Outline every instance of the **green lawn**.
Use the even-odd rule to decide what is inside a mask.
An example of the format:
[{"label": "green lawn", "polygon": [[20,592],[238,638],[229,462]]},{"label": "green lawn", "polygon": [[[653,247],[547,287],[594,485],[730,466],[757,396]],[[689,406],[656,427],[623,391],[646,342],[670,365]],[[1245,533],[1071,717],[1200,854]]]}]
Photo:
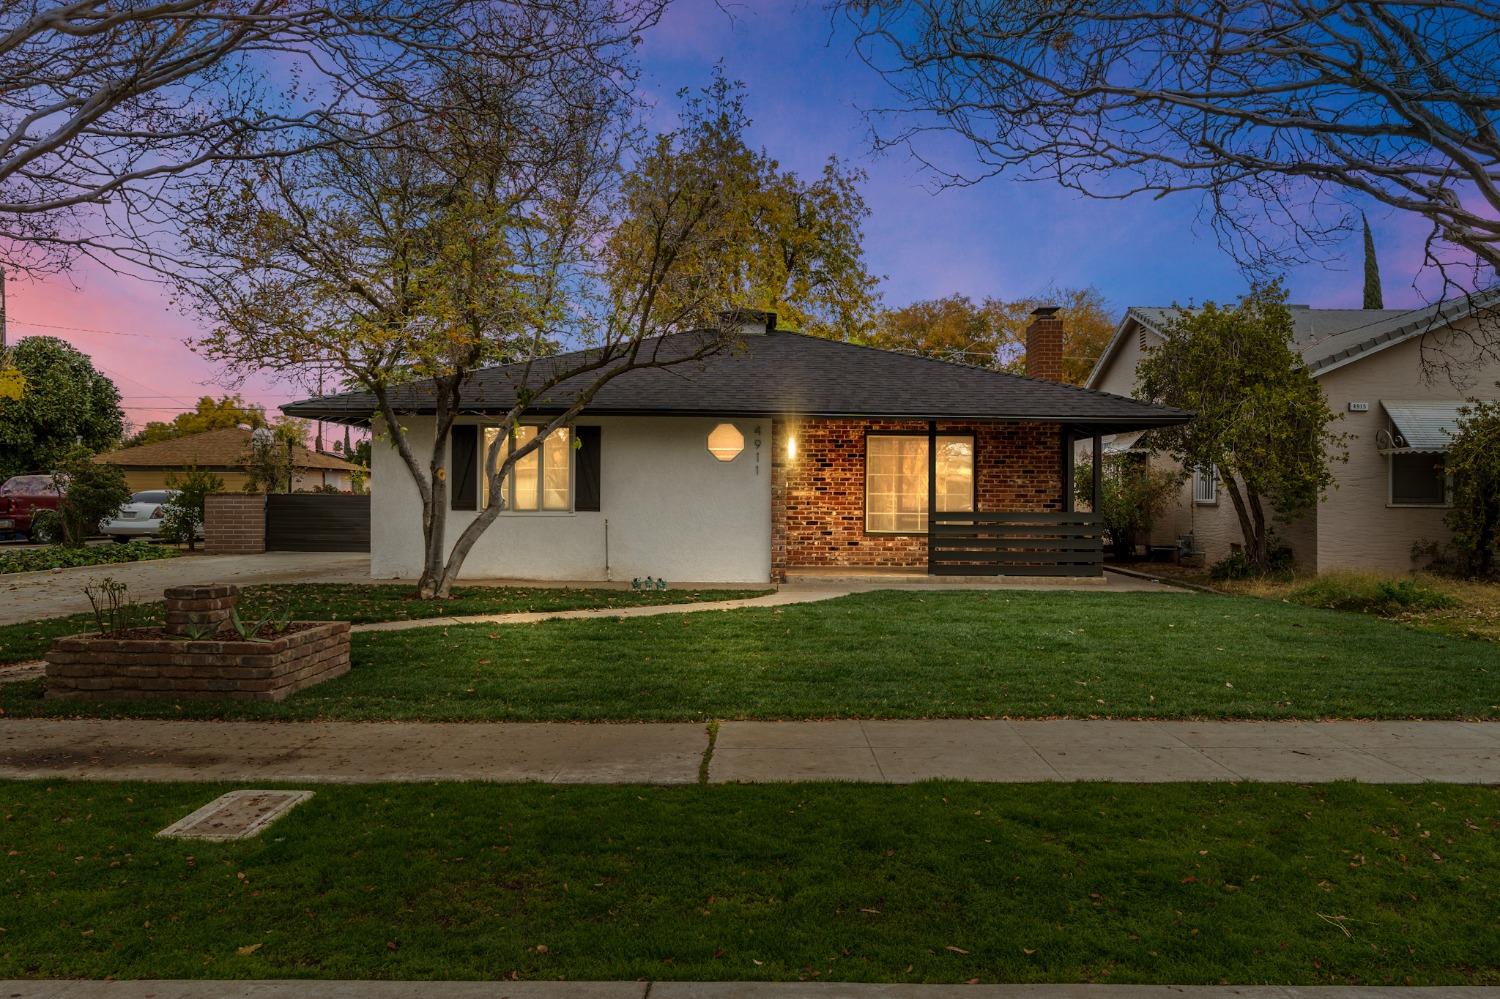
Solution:
[{"label": "green lawn", "polygon": [[173,717],[485,720],[514,719],[702,720],[716,718],[1055,716],[1283,718],[1360,717],[1500,718],[1500,648],[1493,643],[1417,631],[1373,617],[1261,600],[1196,594],[1036,592],[886,592],[781,608],[499,627],[471,626],[355,636],[352,673],[276,704],[150,703],[94,706],[42,700],[40,681],[0,686],[0,707],[10,714],[125,714]]},{"label": "green lawn", "polygon": [[[299,620],[348,620],[356,623],[449,616],[648,605],[745,598],[770,591],[764,590],[675,590],[640,592],[595,588],[526,587],[458,587],[448,601],[423,601],[412,598],[412,587],[404,584],[272,584],[245,588],[241,598],[241,615],[250,620],[284,610]],[[54,638],[93,630],[95,626],[91,613],[80,613],[68,616],[0,626],[0,664],[41,658]],[[139,603],[147,623],[160,623],[163,606],[160,601]],[[79,605],[85,608],[89,605],[80,588]]]},{"label": "green lawn", "polygon": [[804,785],[659,788],[464,784],[327,786],[256,840],[230,844],[158,840],[153,833],[225,790],[228,786],[22,782],[0,786],[1,977],[292,978],[789,979],[1434,985],[1500,983],[1500,789],[1455,786],[1285,785]]}]

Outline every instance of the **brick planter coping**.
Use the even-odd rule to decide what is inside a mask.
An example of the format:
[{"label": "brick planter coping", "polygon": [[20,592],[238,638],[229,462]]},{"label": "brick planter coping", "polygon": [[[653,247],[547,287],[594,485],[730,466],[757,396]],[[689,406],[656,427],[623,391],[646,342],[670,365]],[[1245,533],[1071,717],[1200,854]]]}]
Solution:
[{"label": "brick planter coping", "polygon": [[350,623],[340,622],[291,622],[298,630],[264,641],[204,639],[183,641],[169,637],[123,638],[77,635],[55,640],[48,653],[46,673],[47,697],[95,700],[196,699],[278,701],[296,691],[347,672],[350,666]]}]

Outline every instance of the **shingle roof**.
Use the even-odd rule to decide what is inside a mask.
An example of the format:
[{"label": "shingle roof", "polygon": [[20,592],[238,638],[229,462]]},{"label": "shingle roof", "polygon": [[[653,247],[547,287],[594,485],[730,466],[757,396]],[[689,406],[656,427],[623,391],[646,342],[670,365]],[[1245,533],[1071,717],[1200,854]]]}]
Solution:
[{"label": "shingle roof", "polygon": [[[126,448],[99,455],[95,461],[125,467],[174,468],[199,467],[209,469],[238,468],[245,462],[253,432],[246,428],[233,427]],[[298,468],[341,470],[359,470],[359,466],[332,456],[312,451],[299,445],[294,447],[294,465]]]},{"label": "shingle roof", "polygon": [[[1294,345],[1301,354],[1309,371],[1317,376],[1355,359],[1459,320],[1479,311],[1492,309],[1500,304],[1500,285],[1472,295],[1413,310],[1385,310],[1292,308]],[[1156,332],[1178,312],[1174,307],[1131,307],[1126,315]]]},{"label": "shingle roof", "polygon": [[[781,331],[751,334],[730,349],[665,368],[640,368],[620,374],[603,387],[583,412],[593,415],[634,415],[856,416],[1046,420],[1114,431],[1185,422],[1191,414],[1118,396],[977,367]],[[503,412],[514,404],[522,366],[509,364],[475,372],[463,393],[465,410]],[[372,394],[355,392],[292,403],[281,408],[293,417],[368,422],[378,407]],[[432,393],[424,383],[414,383],[394,390],[391,403],[398,412],[432,411]],[[584,380],[566,381],[534,402],[531,413],[564,411]],[[655,342],[664,358],[691,355],[699,341],[694,334],[677,334]],[[536,384],[554,364],[577,363],[577,353],[538,361],[529,383]]]}]

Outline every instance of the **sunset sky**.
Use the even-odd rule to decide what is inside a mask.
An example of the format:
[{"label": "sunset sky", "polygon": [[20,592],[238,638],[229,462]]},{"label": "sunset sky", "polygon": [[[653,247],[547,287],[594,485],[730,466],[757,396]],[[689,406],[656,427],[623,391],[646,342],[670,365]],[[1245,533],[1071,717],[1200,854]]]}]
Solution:
[{"label": "sunset sky", "polygon": [[[716,61],[747,87],[753,143],[763,146],[786,167],[811,175],[831,153],[868,170],[866,252],[873,271],[884,276],[884,300],[891,305],[957,292],[977,296],[1027,296],[1050,285],[1099,287],[1114,307],[1232,298],[1244,289],[1243,280],[1204,227],[1195,227],[1196,198],[1094,202],[1047,184],[994,179],[970,188],[935,192],[930,178],[905,156],[871,157],[863,109],[889,101],[887,87],[851,53],[847,34],[833,30],[820,5],[804,0],[757,0],[720,8],[708,0],[680,0],[642,46],[643,89],[658,108],[659,124],[670,127],[676,90],[705,84]],[[86,265],[43,283],[12,282],[9,288],[10,339],[39,334],[59,335],[86,352],[120,387],[131,422],[168,417],[202,395],[234,389],[218,380],[212,366],[182,345],[196,331],[192,318],[175,312],[157,287]],[[1422,251],[1422,227],[1372,209],[1370,220],[1379,248],[1387,307],[1418,306],[1424,301],[1413,288]],[[1334,266],[1306,266],[1287,275],[1293,301],[1320,306],[1358,307],[1361,283],[1358,236]],[[289,387],[254,380],[240,389],[248,399],[273,407],[298,395]],[[947,150],[954,167],[967,166],[962,147]]]}]

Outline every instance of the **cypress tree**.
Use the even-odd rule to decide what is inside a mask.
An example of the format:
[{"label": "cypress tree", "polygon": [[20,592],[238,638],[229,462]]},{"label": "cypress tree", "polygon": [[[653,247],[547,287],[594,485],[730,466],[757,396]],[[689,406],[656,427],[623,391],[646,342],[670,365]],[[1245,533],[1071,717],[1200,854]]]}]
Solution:
[{"label": "cypress tree", "polygon": [[1362,212],[1364,251],[1364,272],[1363,309],[1383,309],[1383,297],[1374,241],[1367,219]]}]

